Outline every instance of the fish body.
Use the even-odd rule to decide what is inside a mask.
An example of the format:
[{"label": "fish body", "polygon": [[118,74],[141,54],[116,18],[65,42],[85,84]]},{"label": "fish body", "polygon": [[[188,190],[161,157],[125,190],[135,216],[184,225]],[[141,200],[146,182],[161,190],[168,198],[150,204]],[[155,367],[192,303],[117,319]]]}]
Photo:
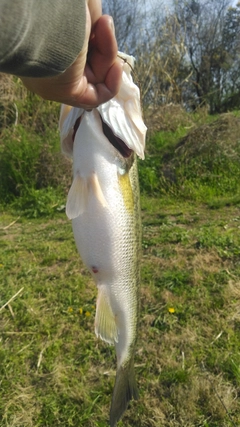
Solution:
[{"label": "fish body", "polygon": [[[134,355],[136,343],[139,312],[139,295],[140,273],[141,238],[140,203],[136,155],[133,148],[142,156],[143,152],[142,143],[138,140],[131,145],[131,141],[126,141],[129,131],[126,119],[130,120],[121,97],[89,112],[75,109],[70,110],[67,127],[72,129],[71,134],[74,138],[73,146],[65,131],[62,141],[65,152],[72,153],[73,161],[73,182],[68,195],[66,210],[68,216],[72,221],[73,231],[77,248],[84,263],[90,272],[98,289],[95,322],[95,329],[96,335],[106,342],[115,346],[117,358],[117,371],[110,412],[110,427],[115,426],[127,407],[129,400],[138,396],[134,372]],[[141,130],[145,131],[144,126],[133,107],[135,128],[140,124]],[[122,91],[126,98],[130,97],[123,80]],[[80,125],[76,127],[76,121],[79,117]],[[128,81],[132,84],[128,71]],[[111,117],[112,111],[115,107],[116,111]]]}]

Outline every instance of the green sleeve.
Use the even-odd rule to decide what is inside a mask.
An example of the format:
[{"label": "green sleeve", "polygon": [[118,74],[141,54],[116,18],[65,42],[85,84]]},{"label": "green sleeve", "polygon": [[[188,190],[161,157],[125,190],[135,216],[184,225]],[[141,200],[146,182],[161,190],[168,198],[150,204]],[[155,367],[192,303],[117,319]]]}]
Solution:
[{"label": "green sleeve", "polygon": [[60,74],[73,63],[82,48],[85,34],[86,15],[85,4],[85,0],[0,0],[0,72],[8,73],[20,76],[31,77],[46,77]]}]

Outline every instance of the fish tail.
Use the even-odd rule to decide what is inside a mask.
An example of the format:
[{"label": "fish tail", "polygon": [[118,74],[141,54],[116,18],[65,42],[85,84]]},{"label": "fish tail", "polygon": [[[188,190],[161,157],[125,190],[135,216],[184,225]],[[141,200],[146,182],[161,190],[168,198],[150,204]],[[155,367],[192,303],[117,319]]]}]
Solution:
[{"label": "fish tail", "polygon": [[131,399],[137,400],[139,396],[138,393],[135,377],[133,360],[131,360],[130,363],[123,367],[121,366],[117,371],[113,393],[110,412],[110,427],[116,427],[117,423],[127,408],[128,404]]}]

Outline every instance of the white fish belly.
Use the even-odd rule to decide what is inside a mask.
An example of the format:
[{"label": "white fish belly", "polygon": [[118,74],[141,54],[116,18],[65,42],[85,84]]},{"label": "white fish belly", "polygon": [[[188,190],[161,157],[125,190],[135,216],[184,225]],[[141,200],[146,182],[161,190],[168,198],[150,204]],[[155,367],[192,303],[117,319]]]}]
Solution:
[{"label": "white fish belly", "polygon": [[136,281],[138,277],[138,273],[136,263],[136,246],[133,245],[133,239],[136,239],[135,235],[134,218],[133,212],[127,212],[118,179],[117,168],[114,164],[108,165],[108,167],[102,168],[97,172],[100,182],[109,183],[101,187],[107,204],[104,208],[92,192],[90,192],[86,211],[72,221],[73,231],[78,250],[83,261],[91,273],[98,288],[103,287],[108,295],[112,310],[116,320],[119,333],[118,342],[115,344],[117,353],[118,365],[120,365],[127,359],[130,346],[135,339],[136,331],[137,302],[136,289]]}]

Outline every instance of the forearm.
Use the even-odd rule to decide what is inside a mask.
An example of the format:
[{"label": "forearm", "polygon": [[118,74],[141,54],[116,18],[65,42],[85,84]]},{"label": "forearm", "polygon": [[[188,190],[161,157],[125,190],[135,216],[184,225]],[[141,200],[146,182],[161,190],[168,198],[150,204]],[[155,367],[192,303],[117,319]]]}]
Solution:
[{"label": "forearm", "polygon": [[86,13],[85,0],[0,0],[0,72],[5,72],[21,76],[34,77],[48,77],[60,74],[72,64],[81,51],[84,41],[86,22]]},{"label": "forearm", "polygon": [[118,50],[112,18],[108,15],[102,16],[101,0],[0,0],[0,72],[10,73],[19,76],[26,87],[43,98],[81,108],[91,109],[107,101],[117,94],[121,83],[122,69],[123,64],[118,60],[117,55]]}]

